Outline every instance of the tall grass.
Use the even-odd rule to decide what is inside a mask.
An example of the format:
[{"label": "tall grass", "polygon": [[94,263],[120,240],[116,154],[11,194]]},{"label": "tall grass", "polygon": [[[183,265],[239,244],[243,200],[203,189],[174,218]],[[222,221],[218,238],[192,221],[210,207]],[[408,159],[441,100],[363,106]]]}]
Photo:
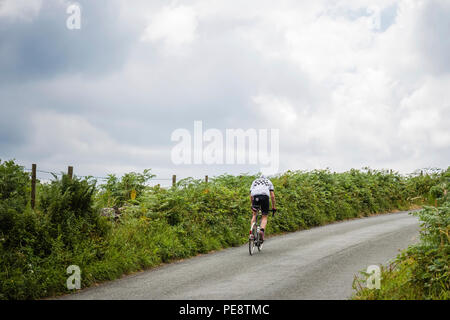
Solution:
[{"label": "tall grass", "polygon": [[381,268],[381,284],[380,289],[374,290],[363,286],[366,280],[365,276],[355,278],[354,284],[355,292],[352,298],[361,300],[390,299],[406,299],[410,300],[423,299],[429,299],[450,300],[450,195],[448,191],[450,187],[450,167],[438,177],[434,185],[429,189],[430,201],[439,207],[427,206],[422,210],[413,214],[418,216],[421,222],[420,241],[416,244],[412,245],[398,255],[394,261],[387,266]]},{"label": "tall grass", "polygon": [[354,282],[355,293],[352,299],[367,300],[420,300],[425,299],[450,300],[450,240],[449,236],[450,228],[450,202],[445,202],[440,208],[428,207],[417,213],[422,223],[419,243],[411,246],[400,254],[390,265],[381,268],[381,284],[379,289],[370,289],[364,286],[366,277],[357,277]]},{"label": "tall grass", "polygon": [[[69,292],[65,286],[67,277],[66,268],[71,264],[79,265],[82,273],[82,288],[100,281],[115,279],[124,274],[152,267],[162,263],[232,246],[237,246],[247,241],[250,218],[249,186],[255,177],[250,175],[236,176],[224,175],[211,179],[208,183],[190,178],[182,180],[173,188],[146,187],[145,182],[152,177],[148,170],[142,174],[132,173],[120,178],[112,176],[105,185],[99,186],[92,179],[69,179],[65,176],[48,184],[40,185],[36,210],[31,210],[29,204],[29,178],[21,167],[11,161],[0,164],[0,299],[35,299]],[[364,169],[338,173],[326,170],[287,172],[272,179],[275,187],[278,211],[275,217],[270,219],[266,232],[272,234],[308,228],[335,221],[408,208],[413,204],[435,201],[428,191],[439,181],[440,174],[403,176],[397,173]],[[122,214],[118,220],[100,216],[99,211],[103,206],[122,206]],[[131,190],[136,190],[137,198],[130,200]]]}]

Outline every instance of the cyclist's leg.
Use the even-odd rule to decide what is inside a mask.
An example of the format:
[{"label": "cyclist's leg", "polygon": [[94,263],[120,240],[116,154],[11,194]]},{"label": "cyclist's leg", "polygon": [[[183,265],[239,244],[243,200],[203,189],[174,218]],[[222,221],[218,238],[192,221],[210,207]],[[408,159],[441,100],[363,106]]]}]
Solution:
[{"label": "cyclist's leg", "polygon": [[253,213],[251,221],[250,230],[252,229],[253,225],[256,221],[256,212],[252,207],[252,215]]},{"label": "cyclist's leg", "polygon": [[261,239],[263,242],[265,238],[265,228],[267,224],[267,215],[262,215],[260,227],[260,231]]},{"label": "cyclist's leg", "polygon": [[267,215],[262,215],[261,225],[261,229],[265,229],[265,228],[267,224]]},{"label": "cyclist's leg", "polygon": [[252,204],[252,208],[251,206],[252,212],[252,216],[250,229],[250,231],[253,225],[256,221],[256,215],[257,211],[255,203],[255,199],[253,196]]},{"label": "cyclist's leg", "polygon": [[254,224],[256,220],[256,211],[252,210],[253,216],[252,214],[251,224],[251,228],[253,226],[253,222]]},{"label": "cyclist's leg", "polygon": [[261,205],[262,217],[260,227],[261,227],[262,235],[262,239],[264,239],[264,236],[265,228],[267,224],[267,218],[269,211],[269,197],[267,196],[263,196],[265,197],[262,197]]}]

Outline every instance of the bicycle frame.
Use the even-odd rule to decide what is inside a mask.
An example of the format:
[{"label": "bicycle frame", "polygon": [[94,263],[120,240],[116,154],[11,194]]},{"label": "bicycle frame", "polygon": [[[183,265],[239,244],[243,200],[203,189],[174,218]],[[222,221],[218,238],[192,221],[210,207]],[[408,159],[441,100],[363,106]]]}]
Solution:
[{"label": "bicycle frame", "polygon": [[255,245],[258,249],[260,252],[262,248],[262,244],[260,240],[260,233],[259,235],[261,221],[262,219],[262,215],[261,208],[255,208],[257,209],[255,218],[255,222],[252,225],[251,231],[251,235],[249,238],[249,251],[250,255],[253,255]]},{"label": "bicycle frame", "polygon": [[[260,239],[260,226],[262,218],[262,215],[261,206],[256,206],[258,207],[252,207],[257,210],[256,211],[255,221],[252,225],[251,230],[251,235],[249,238],[249,251],[250,255],[253,255],[255,245],[258,249],[258,251],[261,251],[263,243]],[[275,213],[274,209],[272,209],[272,217],[273,217]]]}]

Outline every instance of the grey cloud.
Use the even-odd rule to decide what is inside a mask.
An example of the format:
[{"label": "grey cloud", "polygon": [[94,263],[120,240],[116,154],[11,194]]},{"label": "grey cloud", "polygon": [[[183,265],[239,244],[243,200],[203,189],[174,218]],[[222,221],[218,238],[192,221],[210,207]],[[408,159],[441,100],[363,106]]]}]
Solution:
[{"label": "grey cloud", "polygon": [[[261,113],[252,101],[254,95],[265,94],[286,98],[297,112],[325,118],[333,116],[332,94],[337,84],[332,81],[315,82],[298,66],[288,59],[269,59],[239,35],[239,27],[253,26],[254,20],[238,20],[231,18],[199,21],[196,40],[190,44],[186,56],[166,55],[158,42],[140,43],[139,39],[145,27],[140,21],[118,19],[119,2],[99,1],[81,2],[83,9],[82,30],[73,32],[65,29],[65,8],[52,1],[45,2],[40,14],[33,22],[0,22],[0,98],[1,104],[0,157],[15,157],[25,161],[38,161],[49,169],[56,169],[67,163],[75,164],[81,174],[101,175],[130,168],[154,168],[161,174],[179,173],[185,175],[255,172],[259,169],[254,166],[207,167],[203,166],[173,166],[170,161],[170,134],[174,129],[185,128],[192,131],[194,120],[202,120],[205,128],[269,128],[279,126],[280,110],[273,108],[268,117],[261,117]],[[417,158],[411,157],[411,150],[402,149],[403,140],[395,134],[395,122],[402,116],[395,114],[379,130],[389,130],[390,139],[384,140],[374,128],[365,128],[364,123],[352,129],[336,120],[336,132],[329,130],[324,137],[314,136],[310,139],[299,142],[298,131],[281,127],[280,145],[282,170],[305,168],[315,164],[343,169],[366,165],[386,167],[390,165],[407,169],[433,163],[442,164],[450,156],[448,148],[435,157],[436,148],[423,146]],[[64,140],[38,141],[32,139],[36,129],[42,130],[42,137],[64,136],[69,130],[63,127],[53,130],[50,122],[30,124],[30,117],[47,114],[70,118],[74,116],[92,135],[81,135],[68,149]],[[434,44],[443,34],[439,30],[434,37],[420,40],[421,50],[435,60],[437,70],[444,70],[448,67],[442,56],[450,51],[446,43]],[[446,27],[446,16],[431,6],[423,19],[423,34],[434,34],[429,22],[432,18],[440,28]],[[366,143],[360,136],[368,132],[386,143],[386,153],[374,155],[378,148]],[[395,22],[396,5],[382,11],[382,32]],[[283,34],[274,29],[269,36],[275,46],[283,45]],[[101,146],[109,143],[113,150],[102,151]],[[166,2],[160,2],[152,8],[157,11]],[[98,149],[88,153],[90,145]],[[137,148],[139,152],[132,154],[133,148]],[[302,125],[294,122],[293,127]]]},{"label": "grey cloud", "polygon": [[449,1],[435,0],[425,2],[425,7],[423,15],[421,15],[416,31],[418,38],[417,45],[423,56],[426,64],[430,67],[431,71],[436,74],[449,73],[450,71],[450,61],[449,57],[450,47],[450,5]]},{"label": "grey cloud", "polygon": [[133,35],[128,33],[131,28],[126,25],[122,25],[118,19],[119,9],[117,1],[80,1],[82,8],[81,20],[82,26],[80,30],[70,30],[66,28],[66,20],[69,16],[66,12],[67,5],[62,2],[54,0],[44,1],[39,14],[32,21],[4,19],[0,20],[0,67],[2,71],[0,75],[0,81],[8,83],[12,81],[40,80],[57,75],[67,73],[82,73],[88,75],[94,75],[117,70],[122,66],[126,59],[130,45],[133,40]]}]

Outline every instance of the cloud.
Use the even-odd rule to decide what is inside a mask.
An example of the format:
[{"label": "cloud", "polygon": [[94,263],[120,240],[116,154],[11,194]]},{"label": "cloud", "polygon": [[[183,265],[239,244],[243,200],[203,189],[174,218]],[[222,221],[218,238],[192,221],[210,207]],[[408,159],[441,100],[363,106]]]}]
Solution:
[{"label": "cloud", "polygon": [[42,0],[2,0],[0,3],[0,18],[6,19],[27,21],[31,21],[35,17],[36,17],[40,10],[42,5]]},{"label": "cloud", "polygon": [[196,37],[197,21],[195,10],[190,7],[181,5],[179,6],[167,6],[163,8],[153,16],[152,16],[149,24],[141,37],[141,41],[162,42],[166,49],[171,51],[172,53],[176,53],[180,50],[182,46],[188,45],[194,41]]},{"label": "cloud", "polygon": [[414,27],[414,32],[418,38],[415,43],[420,52],[424,62],[427,64],[427,69],[436,74],[450,73],[450,62],[448,58],[448,54],[450,51],[450,37],[444,36],[450,29],[450,21],[448,18],[450,15],[450,2],[443,0],[435,0],[426,3],[422,3],[420,8],[422,14],[417,17],[417,22]]},{"label": "cloud", "polygon": [[34,0],[30,0],[26,5],[21,1],[11,6],[17,9],[8,9],[9,15],[21,16],[34,16],[25,22],[21,20],[7,19],[0,19],[0,81],[5,83],[28,81],[43,80],[67,73],[94,76],[119,70],[125,62],[132,42],[139,37],[129,38],[134,26],[121,19],[119,13],[120,7],[118,1],[81,1],[81,30],[69,30],[66,26],[66,21],[70,15],[65,11],[70,2],[58,0],[48,0],[39,5]]},{"label": "cloud", "polygon": [[445,116],[450,109],[450,104],[449,100],[441,98],[448,96],[448,90],[450,87],[450,75],[437,81],[432,78],[428,78],[422,86],[411,95],[403,99],[401,105],[401,110],[405,115],[399,122],[400,135],[415,152],[415,156],[421,156],[429,148],[433,149],[437,152],[448,152],[450,144],[450,132],[448,129],[450,126],[450,117]]},{"label": "cloud", "polygon": [[[294,124],[297,119],[296,111],[290,103],[290,102],[284,99],[275,96],[267,95],[259,95],[252,98],[252,100],[256,106],[255,110],[255,114],[261,113],[261,114],[265,115],[274,121],[281,125],[290,125]],[[274,119],[270,116],[274,113],[278,116]]]},{"label": "cloud", "polygon": [[248,1],[238,5],[228,1],[191,1],[187,3],[159,1],[135,1],[132,6],[122,0],[82,2],[82,29],[77,34],[65,28],[66,15],[62,1],[44,1],[31,20],[0,18],[0,97],[2,113],[0,134],[1,157],[15,157],[25,162],[36,161],[53,168],[70,161],[89,173],[101,175],[106,172],[153,167],[160,175],[199,176],[206,174],[257,172],[258,166],[176,166],[170,162],[171,133],[178,128],[193,130],[194,120],[202,120],[205,128],[229,129],[280,128],[280,170],[322,168],[344,170],[354,167],[392,168],[406,173],[425,166],[447,167],[450,156],[449,124],[450,99],[448,18],[450,5],[444,0],[416,1],[324,0],[306,2],[284,1],[274,5],[272,1]]},{"label": "cloud", "polygon": [[[163,148],[155,148],[141,147],[130,143],[124,144],[115,140],[106,132],[94,126],[86,119],[77,115],[61,114],[47,112],[33,114],[31,124],[34,134],[29,139],[29,146],[25,152],[41,156],[35,158],[34,161],[43,162],[50,168],[57,168],[64,164],[75,164],[79,173],[92,174],[91,171],[98,172],[102,174],[111,173],[121,174],[134,169],[143,170],[150,163],[156,164],[165,160],[168,151]],[[58,150],[57,154],[53,150]]]}]

